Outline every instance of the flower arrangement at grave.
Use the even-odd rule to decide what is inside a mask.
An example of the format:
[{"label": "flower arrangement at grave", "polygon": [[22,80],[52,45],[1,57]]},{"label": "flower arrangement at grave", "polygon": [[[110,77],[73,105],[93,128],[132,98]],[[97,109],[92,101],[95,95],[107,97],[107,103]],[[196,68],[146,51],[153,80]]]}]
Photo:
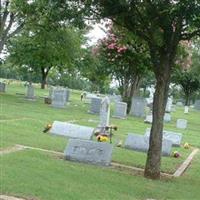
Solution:
[{"label": "flower arrangement at grave", "polygon": [[189,149],[190,147],[189,143],[186,142],[183,146],[185,149]]},{"label": "flower arrangement at grave", "polygon": [[44,129],[43,132],[44,133],[48,132],[52,127],[52,124],[47,124]]},{"label": "flower arrangement at grave", "polygon": [[100,131],[95,132],[95,135],[98,142],[106,142],[110,141],[111,144],[112,142],[113,130],[116,131],[117,131],[117,126],[113,125],[108,126],[104,127],[103,131],[104,130],[106,130],[102,132]]},{"label": "flower arrangement at grave", "polygon": [[174,151],[173,154],[174,159],[175,158],[179,158],[181,156],[179,152],[178,151]]}]

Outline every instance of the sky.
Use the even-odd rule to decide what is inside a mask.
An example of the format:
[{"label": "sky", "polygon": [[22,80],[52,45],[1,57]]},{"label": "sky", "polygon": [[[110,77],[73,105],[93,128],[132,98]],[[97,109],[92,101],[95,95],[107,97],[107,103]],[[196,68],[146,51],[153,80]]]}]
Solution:
[{"label": "sky", "polygon": [[106,28],[105,27],[103,24],[95,24],[94,23],[93,28],[87,35],[86,33],[86,37],[88,37],[89,41],[88,39],[88,44],[91,45],[95,44],[98,40],[104,38],[106,35],[105,31],[101,30]]}]

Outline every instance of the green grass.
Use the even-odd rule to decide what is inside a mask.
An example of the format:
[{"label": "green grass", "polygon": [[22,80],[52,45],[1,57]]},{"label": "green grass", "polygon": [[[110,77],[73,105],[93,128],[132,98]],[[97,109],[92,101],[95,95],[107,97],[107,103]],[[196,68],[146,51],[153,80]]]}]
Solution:
[{"label": "green grass", "polygon": [[[113,199],[145,199],[149,198],[162,199],[199,199],[200,193],[199,189],[200,181],[200,154],[196,156],[190,167],[182,177],[168,181],[153,181],[145,179],[140,176],[133,176],[125,172],[116,171],[112,169],[77,163],[62,160],[52,155],[32,150],[27,150],[1,156],[0,163],[1,174],[0,177],[0,192],[27,197],[36,197],[43,200],[60,199],[89,199],[93,200],[100,199],[104,199],[108,200]],[[25,99],[23,95],[16,95],[16,93],[25,93],[25,89],[22,83],[8,85],[8,90],[6,94],[0,94],[0,148],[10,147],[16,144],[20,144],[63,152],[68,140],[64,138],[42,133],[43,128],[47,123],[51,123],[55,120],[65,121],[76,120],[75,123],[88,126],[95,127],[98,122],[88,122],[89,118],[98,121],[98,116],[87,113],[89,106],[80,101],[80,91],[73,91],[71,97],[71,103],[64,109],[56,109],[44,103],[41,97],[48,94],[48,90],[42,90],[37,87],[35,92],[37,97],[37,101],[29,101]],[[192,110],[188,115],[183,115],[183,108],[177,108],[176,112],[172,113],[172,123],[165,123],[165,129],[183,133],[183,143],[188,142],[196,147],[200,147],[200,138],[199,134],[200,126],[200,112]],[[114,142],[118,140],[125,140],[128,133],[133,133],[144,134],[146,128],[151,126],[143,123],[142,119],[131,117],[126,120],[122,120],[111,118],[111,123],[118,125],[118,130],[114,136]],[[146,159],[146,154],[116,147],[114,147],[112,159],[117,162],[138,167],[144,167]],[[170,157],[163,157],[161,170],[165,172],[173,173],[189,154],[192,150],[186,150],[182,148],[172,148],[181,152],[181,157],[177,159]],[[188,128],[185,130],[176,129],[176,119],[183,118],[188,120]]]}]

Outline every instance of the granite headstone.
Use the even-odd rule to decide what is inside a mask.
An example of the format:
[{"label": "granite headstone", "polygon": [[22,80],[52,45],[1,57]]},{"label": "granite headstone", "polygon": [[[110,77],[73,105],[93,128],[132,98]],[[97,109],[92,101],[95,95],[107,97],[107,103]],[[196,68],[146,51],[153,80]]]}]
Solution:
[{"label": "granite headstone", "polygon": [[76,138],[89,140],[92,139],[93,134],[94,132],[94,128],[89,127],[85,126],[78,125],[65,122],[55,121],[54,121],[52,125],[52,127],[49,132],[52,134],[56,135],[63,136],[71,138]]},{"label": "granite headstone", "polygon": [[[143,135],[132,134],[128,134],[128,135],[125,142],[125,148],[134,150],[136,151],[147,152],[149,148],[149,137],[141,136]],[[164,139],[162,143],[162,155],[165,156],[170,156],[172,146],[172,142],[170,140]]]},{"label": "granite headstone", "polygon": [[[172,145],[175,146],[180,146],[182,138],[182,134],[180,133],[169,131],[163,130],[163,139],[169,140],[172,141]],[[148,137],[149,139],[150,133],[150,128],[147,128],[145,133],[145,137]]]},{"label": "granite headstone", "polygon": [[113,117],[120,118],[121,119],[125,119],[127,115],[127,103],[123,102],[116,102],[115,105],[115,109]]},{"label": "granite headstone", "polygon": [[94,114],[99,114],[100,113],[101,103],[102,99],[99,97],[92,97],[91,100],[90,108],[89,113]]},{"label": "granite headstone", "polygon": [[84,140],[76,139],[70,139],[66,148],[64,152],[65,158],[68,160],[76,161],[81,162],[88,163],[96,165],[109,166],[111,162],[112,154],[112,145],[108,143],[102,142],[97,142]]},{"label": "granite headstone", "polygon": [[52,106],[56,108],[63,108],[65,107],[66,99],[66,94],[64,89],[60,88],[56,88],[53,90],[52,99]]},{"label": "granite headstone", "polygon": [[141,97],[133,97],[132,100],[131,110],[130,114],[137,117],[145,117],[145,114],[146,102],[145,98]]},{"label": "granite headstone", "polygon": [[6,90],[6,84],[2,82],[0,82],[0,92],[5,92]]}]

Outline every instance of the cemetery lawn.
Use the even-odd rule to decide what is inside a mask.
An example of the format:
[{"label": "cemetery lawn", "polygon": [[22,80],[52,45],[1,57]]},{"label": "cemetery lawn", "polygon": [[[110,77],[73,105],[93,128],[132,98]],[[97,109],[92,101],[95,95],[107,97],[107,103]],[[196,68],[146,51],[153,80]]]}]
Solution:
[{"label": "cemetery lawn", "polygon": [[[84,164],[66,161],[59,157],[51,154],[33,150],[25,150],[4,155],[0,155],[0,193],[29,198],[34,198],[42,200],[76,200],[83,199],[92,200],[101,199],[108,200],[151,199],[192,199],[197,200],[200,196],[200,152],[195,156],[192,164],[182,177],[167,180],[157,181],[148,180],[138,175],[133,175],[132,171],[127,172],[119,171],[115,169],[100,167]],[[94,127],[98,124],[98,116],[94,115],[88,114],[89,105],[80,101],[80,91],[73,91],[70,98],[70,104],[64,109],[56,109],[44,103],[43,96],[48,96],[48,90],[41,90],[38,86],[35,92],[37,97],[37,101],[29,101],[24,99],[25,88],[21,82],[9,84],[6,94],[0,94],[0,149],[8,148],[18,144],[46,149],[62,152],[65,148],[67,143],[66,139],[61,137],[51,136],[47,133],[41,133],[44,127],[55,120],[64,121],[73,121],[78,124]],[[188,115],[183,114],[183,107],[177,107],[176,112],[172,112],[172,123],[165,123],[165,130],[170,130],[183,133],[183,139],[182,143],[187,142],[194,147],[200,148],[200,138],[199,134],[200,126],[200,112],[191,110]],[[114,138],[113,143],[120,140],[124,141],[128,133],[133,133],[144,134],[146,129],[149,125],[144,123],[142,119],[131,117],[126,120],[111,118],[112,124],[118,125],[118,131],[114,133]],[[127,165],[144,168],[146,157],[144,153],[137,152],[117,147],[114,147],[112,161]],[[161,171],[168,173],[173,173],[187,157],[191,153],[192,149],[187,150],[182,147],[172,149],[181,152],[181,157],[177,159],[172,157],[162,157],[162,164]],[[188,127],[186,130],[176,129],[176,119],[183,118],[188,120]]]}]

